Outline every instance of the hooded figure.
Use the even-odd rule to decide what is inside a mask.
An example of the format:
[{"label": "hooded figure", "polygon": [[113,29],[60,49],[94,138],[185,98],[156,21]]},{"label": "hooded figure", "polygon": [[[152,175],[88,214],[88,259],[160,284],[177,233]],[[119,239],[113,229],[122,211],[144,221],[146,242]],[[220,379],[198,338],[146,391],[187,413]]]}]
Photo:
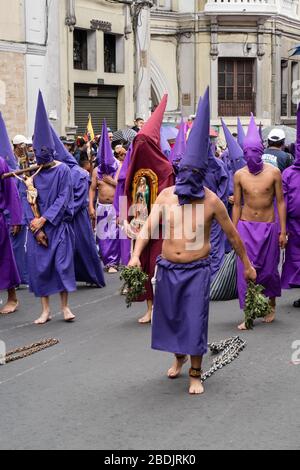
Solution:
[{"label": "hooded figure", "polygon": [[[106,269],[112,273],[116,271],[120,263],[120,248],[119,231],[117,224],[116,212],[112,203],[107,203],[103,204],[99,203],[97,209],[97,241],[101,258]],[[97,180],[98,178],[98,184],[104,184],[103,180],[106,176],[113,178],[114,187],[115,189],[120,169],[120,164],[116,158],[113,155],[111,144],[108,135],[108,131],[105,119],[102,128],[102,133],[97,155],[98,171]]]},{"label": "hooded figure", "polygon": [[[279,272],[278,268],[280,260],[280,250],[278,237],[280,230],[278,220],[273,223],[269,223],[244,220],[240,220],[237,226],[238,232],[246,247],[249,258],[257,272],[257,283],[263,285],[265,289],[264,294],[271,299],[281,296],[281,285]],[[253,177],[260,175],[264,170],[264,163],[262,159],[264,149],[258,129],[252,113],[247,135],[244,141],[244,154],[248,169],[251,174],[254,182]],[[240,304],[241,309],[244,309],[247,290],[247,284],[245,280],[242,262],[238,259],[237,267],[238,277],[238,288]]]},{"label": "hooded figure", "polygon": [[175,144],[171,152],[170,158],[176,175],[178,174],[180,162],[181,162],[182,158],[186,151],[187,141],[187,126],[183,119],[182,119],[179,130],[179,132],[176,139]]},{"label": "hooded figure", "polygon": [[11,244],[10,240],[9,233],[4,215],[4,210],[9,212],[11,226],[21,225],[22,215],[22,208],[17,188],[13,178],[5,179],[6,180],[1,179],[2,174],[10,172],[7,162],[0,156],[0,274],[0,291],[17,287],[21,282]]},{"label": "hooded figure", "polygon": [[114,207],[116,211],[116,214],[119,219],[119,226],[122,227],[120,230],[120,240],[121,262],[122,265],[127,266],[130,260],[131,241],[126,235],[123,228],[124,220],[124,218],[127,219],[127,214],[122,215],[123,209],[122,205],[126,200],[125,187],[126,179],[130,164],[133,150],[133,144],[131,144],[128,150],[119,175],[118,182],[115,195],[114,203]]},{"label": "hooded figure", "polygon": [[[211,276],[211,265],[209,257],[197,259],[191,263],[182,261],[174,262],[160,255],[157,262],[157,270],[152,335],[152,349],[174,353],[182,366],[186,360],[187,355],[201,357],[207,353],[209,304]],[[199,106],[196,118],[187,145],[186,151],[181,162],[176,187],[174,192],[177,196],[181,206],[196,203],[200,200],[204,200],[207,193],[205,186],[205,178],[209,170],[208,156],[209,150],[209,93],[208,89]],[[181,217],[181,229],[184,224],[183,219],[188,207],[180,207],[178,211],[178,221]],[[190,378],[201,378],[201,369],[190,369]],[[170,195],[170,202],[173,201],[174,206],[178,206],[177,199]],[[169,378],[174,378],[178,376],[176,370],[174,376],[171,368]]]},{"label": "hooded figure", "polygon": [[[10,222],[9,211],[6,215],[6,218],[10,234],[11,242],[17,266],[21,281],[21,284],[28,285],[29,279],[28,275],[26,241],[28,229],[23,214],[23,209],[22,212],[21,230],[15,236],[11,232],[11,225],[15,225]],[[11,172],[12,171],[17,170],[19,166],[12,149],[7,132],[6,126],[1,113],[0,114],[0,155],[6,162]],[[19,179],[14,179],[22,202],[23,198],[26,194],[26,187]]]},{"label": "hooded figure", "polygon": [[209,135],[210,129],[210,111],[209,88],[208,88],[203,98],[199,103],[198,110],[192,129],[189,136],[185,153],[181,161],[178,174],[176,180],[176,187],[175,194],[178,195],[180,205],[188,204],[196,199],[203,199],[205,195],[204,182],[208,167],[208,156],[210,141]]},{"label": "hooded figure", "polygon": [[109,141],[107,125],[105,119],[102,126],[102,132],[99,146],[97,156],[98,173],[98,177],[101,181],[104,175],[115,177],[116,174],[119,168],[119,163],[113,155],[110,139]]},{"label": "hooded figure", "polygon": [[88,211],[89,179],[89,173],[81,168],[74,157],[69,153],[53,128],[51,127],[52,134],[55,145],[56,153],[56,160],[60,161],[68,166],[71,172],[74,200],[74,216],[72,225],[74,230],[75,240],[74,260],[76,281],[94,285],[101,287],[105,286],[104,276],[92,228]]},{"label": "hooded figure", "polygon": [[246,162],[244,156],[243,150],[237,141],[233,136],[226,125],[222,118],[222,125],[228,149],[228,157],[230,161],[231,167],[231,171],[233,175],[238,171],[246,166]]},{"label": "hooded figure", "polygon": [[[160,147],[160,131],[168,98],[166,94],[160,104],[134,140],[130,166],[128,170],[125,187],[125,191],[128,202],[128,207],[131,207],[137,201],[133,201],[133,182],[136,175],[139,170],[144,170],[155,173],[158,181],[157,194],[174,184],[174,175],[172,166],[163,154]],[[153,295],[151,280],[154,274],[157,257],[162,253],[162,239],[157,240],[152,240],[144,251],[141,259],[143,270],[149,275],[149,280],[146,286],[146,294],[139,299],[140,302],[147,300],[151,315]],[[150,186],[150,179],[148,182]]]},{"label": "hooded figure", "polygon": [[237,127],[238,135],[237,139],[239,146],[243,149],[244,146],[245,134],[243,126],[242,126],[240,118],[238,118],[237,123]]},{"label": "hooded figure", "polygon": [[[283,184],[285,199],[287,210],[287,232],[289,235],[288,243],[285,254],[285,261],[282,274],[282,288],[285,289],[300,288],[300,243],[299,239],[300,227],[300,104],[297,113],[297,131],[296,154],[295,164],[283,172]],[[298,308],[300,307],[300,302],[299,300],[293,305]]]},{"label": "hooded figure", "polygon": [[257,175],[262,172],[264,167],[264,163],[262,158],[264,151],[264,147],[257,127],[255,121],[253,114],[252,113],[251,117],[247,135],[244,141],[244,145],[243,149],[246,162],[247,162],[248,168],[251,174]]},{"label": "hooded figure", "polygon": [[[74,210],[74,206],[71,173],[69,168],[64,164],[53,161],[56,156],[56,150],[50,125],[41,92],[39,94],[36,115],[34,138],[34,148],[38,164],[54,163],[49,169],[44,169],[34,176],[34,185],[38,192],[37,201],[41,217],[46,221],[41,228],[47,238],[48,247],[39,244],[35,234],[29,231],[28,236],[28,262],[30,291],[38,297],[47,297],[57,293],[72,292],[76,290],[76,285],[74,267],[74,233],[72,227],[72,222]],[[24,205],[26,218],[29,225],[35,219],[30,206],[26,198]]]}]

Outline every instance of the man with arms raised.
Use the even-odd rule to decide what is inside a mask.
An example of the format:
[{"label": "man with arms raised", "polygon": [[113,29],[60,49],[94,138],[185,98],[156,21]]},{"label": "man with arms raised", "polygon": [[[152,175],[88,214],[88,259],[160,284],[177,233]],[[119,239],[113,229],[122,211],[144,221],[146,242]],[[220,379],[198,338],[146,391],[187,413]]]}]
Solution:
[{"label": "man with arms raised", "polygon": [[[252,115],[247,135],[244,142],[244,152],[247,166],[236,173],[235,180],[233,222],[245,244],[249,258],[257,271],[257,282],[265,287],[265,295],[270,298],[272,313],[266,317],[265,322],[270,324],[275,320],[276,298],[281,296],[281,282],[278,269],[280,258],[280,246],[283,250],[287,244],[286,223],[286,211],[280,170],[262,160],[264,150],[258,130],[253,116]],[[247,289],[247,284],[243,276],[241,263],[238,261],[238,289],[241,308],[244,309]],[[277,204],[280,226],[276,220],[274,205],[275,197]],[[238,328],[242,330],[246,329],[244,322]]]},{"label": "man with arms raised", "polygon": [[210,258],[210,235],[212,223],[216,218],[244,264],[245,270],[245,279],[256,280],[256,274],[249,261],[244,246],[231,222],[224,205],[217,196],[203,185],[208,164],[210,115],[209,90],[207,90],[198,110],[197,116],[179,170],[176,186],[165,189],[159,196],[153,210],[138,239],[130,264],[132,266],[140,266],[140,257],[150,238],[159,224],[159,215],[161,211],[166,225],[170,227],[169,237],[164,240],[162,254],[158,259],[157,281],[154,306],[152,349],[175,353],[175,363],[168,373],[169,378],[174,379],[179,377],[183,366],[187,361],[187,356],[191,355],[190,382],[189,393],[193,395],[203,394],[204,390],[201,380],[202,373],[201,368],[203,355],[207,353],[209,305],[211,273]]}]

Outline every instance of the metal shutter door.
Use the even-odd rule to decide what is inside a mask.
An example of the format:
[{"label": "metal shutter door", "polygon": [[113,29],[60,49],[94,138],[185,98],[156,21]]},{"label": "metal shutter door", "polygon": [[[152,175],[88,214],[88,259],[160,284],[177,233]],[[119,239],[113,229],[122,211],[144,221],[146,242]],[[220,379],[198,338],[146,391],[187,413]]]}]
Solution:
[{"label": "metal shutter door", "polygon": [[96,86],[76,85],[75,88],[75,123],[78,128],[78,135],[85,134],[88,120],[88,115],[91,114],[95,134],[100,134],[103,120],[104,118],[107,120],[107,124],[113,131],[117,130],[118,116],[117,117],[118,97],[118,89],[115,87],[98,87],[98,92],[98,96],[89,96],[89,92],[90,88],[96,89]]}]

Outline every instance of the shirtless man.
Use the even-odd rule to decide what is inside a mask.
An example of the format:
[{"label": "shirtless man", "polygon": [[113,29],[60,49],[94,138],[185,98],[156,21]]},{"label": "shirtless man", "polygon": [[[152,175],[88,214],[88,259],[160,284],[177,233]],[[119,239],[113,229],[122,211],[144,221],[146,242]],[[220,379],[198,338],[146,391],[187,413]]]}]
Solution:
[{"label": "shirtless man", "polygon": [[[280,248],[284,249],[287,243],[286,224],[286,209],[284,199],[281,174],[279,170],[271,165],[262,162],[263,148],[255,122],[252,117],[247,136],[244,143],[244,151],[248,165],[236,173],[235,180],[233,222],[246,246],[248,255],[258,274],[257,282],[265,287],[265,295],[270,298],[270,304],[273,312],[265,318],[265,323],[271,323],[275,320],[276,306],[276,297],[281,296],[281,285],[278,267],[280,259]],[[241,309],[245,308],[245,299],[247,287],[242,275],[240,262],[238,265],[238,286]],[[274,198],[276,198],[280,227],[277,221],[274,206]],[[246,329],[245,322],[239,326],[240,331]]]},{"label": "shirtless man", "polygon": [[[89,195],[89,211],[94,229],[97,225],[97,238],[100,254],[105,267],[110,275],[116,273],[120,260],[120,247],[115,209],[113,205],[119,174],[121,170],[121,165],[113,156],[111,146],[108,135],[106,124],[104,123],[102,131],[102,135],[98,153],[98,158],[99,166],[93,171],[92,182]],[[98,205],[96,213],[95,206],[96,192]]]},{"label": "shirtless man", "polygon": [[[140,257],[149,240],[151,232],[157,228],[159,221],[158,211],[163,210],[163,217],[166,225],[170,226],[170,238],[164,240],[162,255],[158,262],[158,270],[153,322],[153,349],[169,350],[174,345],[176,356],[174,365],[168,372],[169,378],[175,379],[180,375],[182,367],[187,361],[187,356],[183,350],[177,351],[175,346],[180,336],[184,335],[184,328],[188,329],[195,342],[186,347],[195,348],[200,344],[204,352],[200,355],[191,356],[191,364],[192,370],[199,371],[202,365],[202,358],[207,349],[207,330],[209,299],[210,275],[209,257],[210,253],[210,238],[211,226],[214,219],[218,221],[245,267],[245,280],[256,279],[255,271],[252,267],[243,244],[228,215],[225,206],[213,192],[205,188],[205,198],[201,200],[195,200],[188,206],[186,211],[179,204],[178,197],[175,193],[175,188],[171,187],[163,191],[159,196],[148,220],[136,244],[130,266],[141,266]],[[190,394],[200,394],[204,392],[200,377],[191,377]],[[193,239],[188,239],[186,232],[190,232],[190,226],[187,231],[184,226],[184,218],[192,222]],[[162,318],[167,316],[174,321],[172,328],[177,330],[175,320],[180,323],[180,329],[174,334],[167,326],[168,318]],[[204,206],[204,221],[196,221],[197,205]],[[165,277],[169,276],[172,285],[172,277],[176,275],[176,271],[180,274],[171,289],[167,289],[167,283]],[[189,249],[188,245],[202,239],[202,229],[204,229],[204,239],[200,246]],[[192,278],[184,280],[181,286],[180,277],[188,276],[192,272]],[[182,238],[178,240],[176,234],[182,231]],[[176,310],[183,313],[177,316]],[[192,213],[192,218],[185,216]],[[178,269],[179,264],[182,268]]]},{"label": "shirtless man", "polygon": [[218,221],[243,263],[245,279],[255,281],[256,273],[249,260],[244,246],[228,215],[226,208],[219,198],[211,191],[203,186],[208,160],[209,130],[209,91],[207,91],[199,107],[197,115],[179,171],[176,186],[168,188],[160,193],[149,217],[142,230],[136,243],[130,266],[141,267],[140,257],[151,237],[157,230],[163,216],[163,226],[168,228],[163,244],[162,255],[158,258],[153,319],[152,349],[175,353],[175,363],[167,373],[170,380],[179,377],[183,366],[191,355],[190,383],[189,394],[199,395],[205,392],[201,381],[202,373],[201,369],[203,355],[207,353],[211,270],[209,257],[211,249],[210,234],[213,221]]}]

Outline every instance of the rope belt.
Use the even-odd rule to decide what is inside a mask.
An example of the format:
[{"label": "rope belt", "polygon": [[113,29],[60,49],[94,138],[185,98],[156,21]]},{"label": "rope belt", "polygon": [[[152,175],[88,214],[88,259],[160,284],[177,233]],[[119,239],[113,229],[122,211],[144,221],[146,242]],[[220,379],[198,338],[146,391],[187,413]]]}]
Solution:
[{"label": "rope belt", "polygon": [[5,357],[5,364],[6,364],[17,361],[18,360],[23,359],[39,352],[56,345],[60,342],[56,339],[51,339],[53,338],[49,339],[45,339],[27,346],[13,350],[7,353]]}]

